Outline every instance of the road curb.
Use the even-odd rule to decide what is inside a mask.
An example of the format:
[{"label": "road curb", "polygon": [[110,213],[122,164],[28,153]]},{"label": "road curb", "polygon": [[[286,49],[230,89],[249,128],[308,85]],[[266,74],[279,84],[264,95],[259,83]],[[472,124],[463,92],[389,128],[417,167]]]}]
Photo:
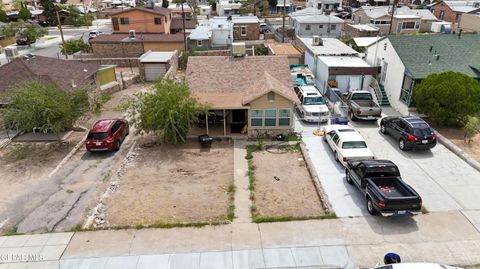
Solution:
[{"label": "road curb", "polygon": [[87,132],[87,133],[68,154],[64,158],[55,168],[52,172],[49,173],[48,177],[52,177],[65,163],[69,161],[74,154],[78,151],[81,146],[83,146],[84,142],[88,135],[88,129],[80,126],[79,128],[80,128]]},{"label": "road curb", "polygon": [[330,203],[328,199],[328,197],[320,183],[320,181],[317,173],[315,170],[312,162],[309,155],[304,142],[300,142],[299,144],[301,151],[302,154],[307,165],[307,168],[312,178],[315,188],[323,206],[326,212],[325,211],[326,214],[333,213],[332,205]]},{"label": "road curb", "polygon": [[434,130],[437,136],[439,142],[452,152],[463,160],[473,168],[480,172],[480,163],[471,157],[467,154],[459,147],[452,142],[436,130]]}]

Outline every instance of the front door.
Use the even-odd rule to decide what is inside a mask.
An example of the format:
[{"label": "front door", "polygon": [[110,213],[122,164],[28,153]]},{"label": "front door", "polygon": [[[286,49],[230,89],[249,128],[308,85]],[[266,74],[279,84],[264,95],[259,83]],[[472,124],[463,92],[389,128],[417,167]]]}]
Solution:
[{"label": "front door", "polygon": [[235,109],[237,110],[232,110],[231,123],[231,133],[241,133],[241,132],[245,125],[247,121],[247,110],[243,109]]}]

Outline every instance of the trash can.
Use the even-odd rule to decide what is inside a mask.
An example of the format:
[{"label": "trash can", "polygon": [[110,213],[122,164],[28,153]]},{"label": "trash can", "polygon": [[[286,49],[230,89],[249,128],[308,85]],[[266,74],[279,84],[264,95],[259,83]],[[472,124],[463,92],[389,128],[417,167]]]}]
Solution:
[{"label": "trash can", "polygon": [[198,136],[198,139],[202,147],[210,147],[212,143],[213,139],[209,135],[206,134]]}]

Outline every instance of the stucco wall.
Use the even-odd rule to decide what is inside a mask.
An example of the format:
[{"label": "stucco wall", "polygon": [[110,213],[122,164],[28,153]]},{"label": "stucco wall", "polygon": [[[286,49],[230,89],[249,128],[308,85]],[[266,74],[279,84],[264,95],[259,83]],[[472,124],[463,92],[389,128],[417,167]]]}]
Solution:
[{"label": "stucco wall", "polygon": [[96,58],[105,58],[128,57],[137,57],[141,56],[144,52],[143,45],[141,42],[122,42],[100,43],[95,42],[91,44],[92,50]]},{"label": "stucco wall", "polygon": [[157,51],[172,51],[179,50],[183,51],[184,50],[184,46],[183,42],[161,43],[152,43],[148,42],[150,43],[144,43],[144,51],[150,51],[148,50]]},{"label": "stucco wall", "polygon": [[[303,36],[310,36],[317,35],[323,37],[330,37],[339,38],[341,35],[342,30],[343,26],[343,23],[329,23],[331,24],[325,23],[297,23],[295,29],[295,30],[296,35]],[[335,25],[335,30],[331,29],[329,34],[328,31],[328,27],[332,28],[331,27],[331,25]],[[307,30],[307,25],[309,25],[311,30]],[[322,28],[319,27],[321,26]]]},{"label": "stucco wall", "polygon": [[472,14],[463,14],[461,18],[460,25],[460,27],[466,31],[472,31],[478,33],[480,33],[480,15]]},{"label": "stucco wall", "polygon": [[[118,22],[119,30],[113,32],[127,32],[130,30],[134,30],[139,33],[165,33],[169,34],[170,32],[171,16],[164,16],[147,12],[135,10],[112,16],[112,22],[116,18],[118,18]],[[129,24],[121,24],[120,18],[129,18]],[[154,24],[154,18],[161,18],[161,24]]]}]

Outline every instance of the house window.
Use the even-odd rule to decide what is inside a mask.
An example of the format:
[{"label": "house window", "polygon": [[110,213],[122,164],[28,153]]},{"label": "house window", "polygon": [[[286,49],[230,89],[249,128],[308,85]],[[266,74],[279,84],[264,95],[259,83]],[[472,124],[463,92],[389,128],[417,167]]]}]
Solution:
[{"label": "house window", "polygon": [[203,45],[203,41],[201,40],[197,40],[197,47],[202,47]]},{"label": "house window", "polygon": [[267,98],[269,102],[273,102],[275,99],[275,94],[274,92],[270,92],[267,94]]},{"label": "house window", "polygon": [[330,26],[331,30],[336,30],[336,25],[332,25]]},{"label": "house window", "polygon": [[382,69],[381,82],[382,86],[385,82],[386,76],[387,75],[388,63],[386,62],[385,61]]},{"label": "house window", "polygon": [[278,125],[281,126],[290,126],[290,109],[279,109],[279,118]]},{"label": "house window", "polygon": [[400,101],[408,105],[410,105],[411,101],[412,90],[414,82],[413,78],[407,75],[404,75],[403,84],[402,82],[402,87],[400,95]]},{"label": "house window", "polygon": [[307,31],[310,31],[311,29],[311,27],[308,23],[305,27],[306,32]]},{"label": "house window", "polygon": [[120,24],[125,25],[129,24],[129,18],[123,17],[121,18],[120,19]]},{"label": "house window", "polygon": [[440,11],[439,19],[442,20],[444,19],[445,11],[443,10]]},{"label": "house window", "polygon": [[156,17],[155,19],[154,17],[154,22],[156,25],[160,25],[162,20],[160,17]]},{"label": "house window", "polygon": [[267,127],[272,127],[276,126],[276,119],[277,113],[276,109],[269,109],[264,111],[265,114],[264,119],[264,126]]},{"label": "house window", "polygon": [[414,29],[416,24],[416,22],[403,22],[402,29]]},{"label": "house window", "polygon": [[456,18],[455,19],[456,21],[460,21],[461,17],[461,13],[456,13]]},{"label": "house window", "polygon": [[319,27],[319,29],[323,29],[323,24],[320,24]]},{"label": "house window", "polygon": [[246,36],[247,34],[247,27],[245,26],[241,26],[241,36]]},{"label": "house window", "polygon": [[262,127],[263,125],[263,116],[264,111],[262,110],[251,110],[251,126],[254,127]]}]

